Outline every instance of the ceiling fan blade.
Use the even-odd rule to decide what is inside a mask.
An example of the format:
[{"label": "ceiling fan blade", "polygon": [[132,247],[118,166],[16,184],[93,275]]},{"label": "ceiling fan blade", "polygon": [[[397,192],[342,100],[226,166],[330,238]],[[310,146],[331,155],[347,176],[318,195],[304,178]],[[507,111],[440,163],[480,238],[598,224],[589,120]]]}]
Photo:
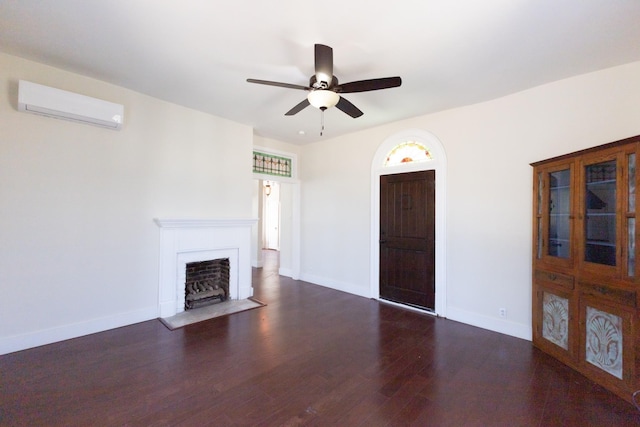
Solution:
[{"label": "ceiling fan blade", "polygon": [[363,112],[357,108],[354,104],[347,100],[343,97],[340,97],[340,99],[336,105],[336,107],[345,113],[354,118],[362,116]]},{"label": "ceiling fan blade", "polygon": [[247,79],[247,82],[252,83],[267,85],[288,88],[293,89],[308,90],[306,91],[311,90],[311,88],[306,86],[292,84],[286,83],[276,82],[263,80],[251,79]]},{"label": "ceiling fan blade", "polygon": [[325,82],[329,86],[333,79],[333,49],[328,46],[320,44],[315,44],[315,76],[317,82]]},{"label": "ceiling fan blade", "polygon": [[337,86],[335,90],[340,93],[350,93],[370,91],[391,88],[400,86],[402,82],[400,77],[390,77],[386,78],[382,78],[349,82]]},{"label": "ceiling fan blade", "polygon": [[304,100],[295,106],[284,115],[289,116],[291,116],[296,114],[311,104],[309,102],[306,98]]}]

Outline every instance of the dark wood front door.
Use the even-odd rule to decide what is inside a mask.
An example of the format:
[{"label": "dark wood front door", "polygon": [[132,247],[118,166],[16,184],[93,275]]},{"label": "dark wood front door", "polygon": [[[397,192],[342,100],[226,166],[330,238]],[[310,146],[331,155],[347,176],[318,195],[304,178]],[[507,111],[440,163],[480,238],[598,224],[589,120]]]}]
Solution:
[{"label": "dark wood front door", "polygon": [[403,174],[383,175],[380,179],[380,298],[428,309],[435,310],[435,171],[430,170]]}]

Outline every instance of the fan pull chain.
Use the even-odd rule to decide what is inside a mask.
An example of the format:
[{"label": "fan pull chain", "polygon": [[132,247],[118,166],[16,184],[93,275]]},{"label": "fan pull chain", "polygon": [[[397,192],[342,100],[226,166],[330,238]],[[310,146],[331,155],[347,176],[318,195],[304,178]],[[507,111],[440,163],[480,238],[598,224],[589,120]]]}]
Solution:
[{"label": "fan pull chain", "polygon": [[327,108],[326,107],[322,107],[320,108],[321,112],[321,129],[320,136],[323,136],[324,128],[325,128],[324,123],[324,114]]}]

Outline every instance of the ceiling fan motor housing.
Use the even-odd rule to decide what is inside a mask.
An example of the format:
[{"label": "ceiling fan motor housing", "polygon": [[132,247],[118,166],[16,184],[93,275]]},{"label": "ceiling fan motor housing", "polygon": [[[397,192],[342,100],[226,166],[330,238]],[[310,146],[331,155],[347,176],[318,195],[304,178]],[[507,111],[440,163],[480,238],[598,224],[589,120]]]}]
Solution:
[{"label": "ceiling fan motor housing", "polygon": [[336,91],[334,90],[338,85],[338,81],[337,77],[333,76],[331,82],[319,81],[317,81],[316,75],[312,75],[309,82],[309,87],[315,89],[330,89]]}]

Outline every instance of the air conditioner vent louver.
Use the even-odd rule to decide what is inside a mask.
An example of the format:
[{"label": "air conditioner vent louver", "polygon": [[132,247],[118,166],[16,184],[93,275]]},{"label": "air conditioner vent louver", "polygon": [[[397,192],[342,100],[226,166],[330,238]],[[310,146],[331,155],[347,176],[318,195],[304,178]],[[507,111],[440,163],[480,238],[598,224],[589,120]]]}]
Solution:
[{"label": "air conditioner vent louver", "polygon": [[18,109],[21,111],[108,128],[118,130],[122,128],[124,109],[123,105],[110,102],[26,81],[19,80]]}]

